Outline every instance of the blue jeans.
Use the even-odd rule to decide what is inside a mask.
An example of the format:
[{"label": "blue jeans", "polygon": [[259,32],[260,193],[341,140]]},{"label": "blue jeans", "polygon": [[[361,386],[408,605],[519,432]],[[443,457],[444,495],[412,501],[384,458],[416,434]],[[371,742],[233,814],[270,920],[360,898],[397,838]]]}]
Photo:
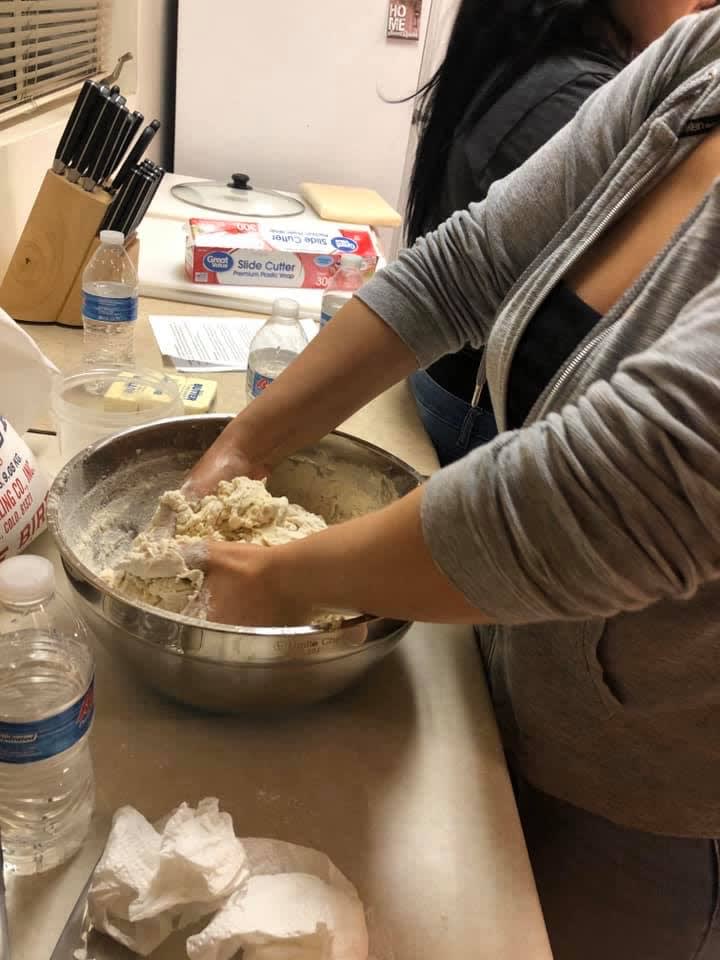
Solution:
[{"label": "blue jeans", "polygon": [[475,408],[465,401],[455,396],[441,386],[426,371],[418,371],[411,376],[409,380],[420,418],[435,447],[441,466],[445,466],[463,457],[471,450],[492,440],[498,433],[493,412],[479,407]]}]

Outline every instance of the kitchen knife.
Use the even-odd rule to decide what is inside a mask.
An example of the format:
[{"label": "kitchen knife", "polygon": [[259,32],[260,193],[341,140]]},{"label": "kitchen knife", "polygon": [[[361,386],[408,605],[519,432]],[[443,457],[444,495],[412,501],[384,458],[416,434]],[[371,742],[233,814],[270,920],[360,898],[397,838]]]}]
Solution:
[{"label": "kitchen knife", "polygon": [[143,204],[155,181],[154,175],[148,171],[143,171],[136,167],[137,171],[128,205],[123,211],[123,216],[117,229],[123,232],[125,236],[129,236],[138,217]]},{"label": "kitchen knife", "polygon": [[74,955],[75,951],[82,947],[82,936],[86,923],[87,899],[94,873],[94,867],[88,879],[79,896],[67,920],[51,956],[50,960],[70,960]]},{"label": "kitchen knife", "polygon": [[102,86],[93,85],[89,97],[85,102],[77,124],[74,128],[69,142],[65,148],[63,154],[65,161],[64,173],[68,174],[68,169],[75,165],[95,124],[109,94],[109,88]]},{"label": "kitchen knife", "polygon": [[89,120],[100,99],[100,85],[93,80],[86,80],[74,105],[69,119],[58,144],[52,170],[58,174],[62,174],[67,166],[69,166],[77,152]]},{"label": "kitchen knife", "polygon": [[110,160],[109,167],[104,179],[104,182],[109,180],[119,166],[132,140],[142,124],[144,117],[142,113],[136,111],[131,114],[126,115],[124,119],[124,128],[118,140],[117,146]]},{"label": "kitchen knife", "polygon": [[68,179],[75,184],[81,175],[85,175],[106,137],[113,108],[109,91],[106,87],[99,106],[94,114],[83,138],[83,145],[76,158],[74,158],[67,172]]},{"label": "kitchen knife", "polygon": [[132,229],[133,233],[137,229],[147,213],[166,173],[163,167],[156,167],[155,176],[155,181],[150,190],[147,198],[141,209],[138,219],[133,225]]},{"label": "kitchen knife", "polygon": [[130,213],[134,205],[136,196],[142,181],[142,173],[139,167],[133,167],[124,185],[117,193],[108,208],[99,230],[122,230],[122,225],[129,221]]},{"label": "kitchen knife", "polygon": [[129,113],[126,105],[119,103],[114,104],[109,128],[106,138],[99,151],[93,166],[85,177],[79,181],[86,191],[91,192],[97,184],[103,182],[110,168],[110,163],[115,152],[125,124],[125,120]]},{"label": "kitchen knife", "polygon": [[144,130],[128,155],[123,165],[113,181],[110,190],[114,191],[121,188],[129,177],[132,170],[138,163],[141,159],[161,126],[160,120],[154,120]]},{"label": "kitchen knife", "polygon": [[139,203],[134,211],[125,231],[127,236],[132,236],[142,221],[154,197],[165,174],[165,172],[162,168],[156,167],[143,187],[139,199]]}]

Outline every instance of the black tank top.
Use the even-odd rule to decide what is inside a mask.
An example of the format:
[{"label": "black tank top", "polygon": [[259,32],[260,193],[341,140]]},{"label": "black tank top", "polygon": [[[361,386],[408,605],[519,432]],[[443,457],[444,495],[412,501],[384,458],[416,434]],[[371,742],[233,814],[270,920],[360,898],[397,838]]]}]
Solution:
[{"label": "black tank top", "polygon": [[[578,297],[572,290],[560,282],[548,295],[528,324],[514,355],[509,376],[507,396],[507,429],[516,429],[521,427],[538,398],[573,352],[601,318],[600,314]],[[442,358],[429,371],[438,384],[451,392],[462,382],[467,388],[462,388],[462,398],[470,404],[478,371],[480,353],[470,350]],[[489,392],[486,386],[478,406],[487,410],[491,409]]]},{"label": "black tank top", "polygon": [[568,287],[561,283],[551,291],[528,324],[516,349],[511,366],[507,392],[507,429],[516,429],[521,427],[538,398],[601,318],[601,314],[587,304]]}]

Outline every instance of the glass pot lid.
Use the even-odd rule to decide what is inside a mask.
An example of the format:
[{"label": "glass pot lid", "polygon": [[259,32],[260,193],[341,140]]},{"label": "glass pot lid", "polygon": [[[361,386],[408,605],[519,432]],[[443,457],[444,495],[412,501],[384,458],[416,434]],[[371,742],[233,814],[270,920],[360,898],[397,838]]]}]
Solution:
[{"label": "glass pot lid", "polygon": [[239,216],[266,217],[283,217],[299,215],[305,211],[305,205],[298,199],[270,190],[259,189],[251,186],[249,175],[234,173],[229,182],[219,181],[191,181],[175,185],[171,189],[172,195],[183,202],[211,211]]}]

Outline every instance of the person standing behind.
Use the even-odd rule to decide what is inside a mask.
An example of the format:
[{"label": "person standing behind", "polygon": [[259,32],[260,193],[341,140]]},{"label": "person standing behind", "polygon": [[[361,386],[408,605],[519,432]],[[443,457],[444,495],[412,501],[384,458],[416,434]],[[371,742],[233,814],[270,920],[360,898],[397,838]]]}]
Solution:
[{"label": "person standing behind", "polygon": [[[443,63],[420,93],[423,122],[410,185],[406,214],[406,238],[409,245],[470,203],[482,201],[493,183],[509,175],[573,118],[585,100],[627,65],[632,56],[662,34],[678,18],[714,6],[712,0],[508,0],[461,0]],[[475,388],[483,352],[467,348],[436,361],[427,371],[418,371],[410,381],[420,417],[444,466],[498,434],[488,391]]]}]

